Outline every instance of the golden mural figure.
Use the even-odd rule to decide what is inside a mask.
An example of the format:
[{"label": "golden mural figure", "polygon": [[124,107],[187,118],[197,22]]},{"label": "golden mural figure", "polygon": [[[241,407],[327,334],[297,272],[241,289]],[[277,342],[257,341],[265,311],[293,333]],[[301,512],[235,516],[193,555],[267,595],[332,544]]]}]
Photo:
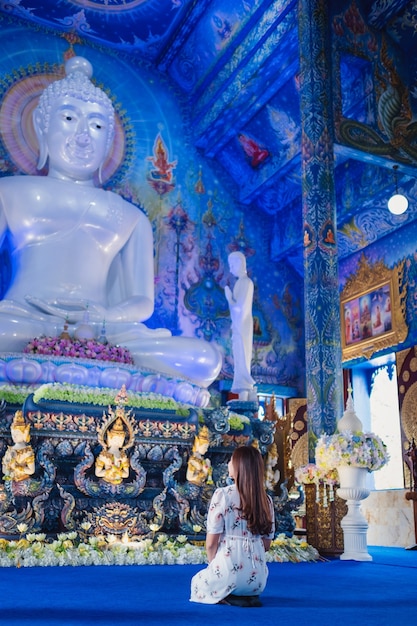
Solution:
[{"label": "golden mural figure", "polygon": [[35,455],[32,446],[29,445],[30,439],[30,424],[25,422],[22,411],[18,410],[15,414],[11,427],[11,433],[13,445],[8,447],[2,461],[2,469],[5,479],[18,482],[28,479],[35,471]]}]

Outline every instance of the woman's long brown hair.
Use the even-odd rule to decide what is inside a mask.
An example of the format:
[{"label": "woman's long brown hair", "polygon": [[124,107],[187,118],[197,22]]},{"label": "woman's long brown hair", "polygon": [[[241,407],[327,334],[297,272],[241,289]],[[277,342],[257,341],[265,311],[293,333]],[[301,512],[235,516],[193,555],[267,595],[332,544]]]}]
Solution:
[{"label": "woman's long brown hair", "polygon": [[258,449],[250,446],[242,446],[235,449],[232,456],[232,460],[235,476],[235,483],[240,496],[240,508],[244,518],[251,533],[258,535],[266,535],[270,533],[272,528],[271,510],[264,484],[264,466],[262,457]]}]

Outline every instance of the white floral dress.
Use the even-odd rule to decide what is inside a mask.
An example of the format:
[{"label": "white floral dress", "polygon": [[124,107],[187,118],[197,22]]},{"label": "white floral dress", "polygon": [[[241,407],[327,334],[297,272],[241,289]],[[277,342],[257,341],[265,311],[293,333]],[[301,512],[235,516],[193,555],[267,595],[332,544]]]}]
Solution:
[{"label": "white floral dress", "polygon": [[[208,566],[193,577],[191,583],[191,594],[190,601],[208,604],[215,604],[230,594],[241,595],[259,595],[264,589],[266,585],[268,574],[262,537],[258,535],[254,535],[248,530],[246,521],[242,518],[239,510],[240,499],[236,486],[233,485],[217,489],[214,493],[210,503],[207,520],[207,533],[216,534],[221,534],[216,556]],[[272,530],[267,537],[273,540],[274,534],[274,524]],[[270,499],[270,503],[272,519],[274,519],[273,505]]]}]

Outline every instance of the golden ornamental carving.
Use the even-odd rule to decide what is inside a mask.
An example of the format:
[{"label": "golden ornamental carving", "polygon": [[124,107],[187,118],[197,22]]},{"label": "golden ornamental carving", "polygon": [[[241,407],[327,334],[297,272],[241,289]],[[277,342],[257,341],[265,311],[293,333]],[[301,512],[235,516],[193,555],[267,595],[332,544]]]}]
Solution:
[{"label": "golden ornamental carving", "polygon": [[97,437],[102,449],[95,461],[95,474],[105,482],[116,486],[120,484],[129,477],[130,465],[130,461],[125,451],[134,444],[137,427],[134,416],[132,416],[131,408],[128,412],[125,408],[127,401],[127,397],[124,385],[115,399],[116,407],[114,411],[109,405],[107,415],[103,413],[103,420],[102,424],[97,426]]},{"label": "golden ornamental carving", "polygon": [[397,372],[401,372],[403,364],[408,355],[409,351],[407,348],[406,350],[402,350],[396,353],[396,362]]},{"label": "golden ornamental carving", "polygon": [[417,383],[410,386],[405,395],[402,403],[401,412],[401,419],[403,430],[408,441],[411,442],[413,438],[417,441],[417,422],[416,418],[417,394]]},{"label": "golden ornamental carving", "polygon": [[358,263],[358,267],[355,273],[347,278],[343,291],[343,298],[350,298],[361,292],[372,288],[374,284],[384,282],[389,276],[390,271],[381,260],[371,265],[368,260],[365,254],[363,253],[360,258]]},{"label": "golden ornamental carving", "polygon": [[137,508],[123,503],[115,502],[110,502],[94,510],[90,517],[93,523],[94,530],[94,534],[112,534],[120,536],[127,532],[133,534],[138,521],[139,512]]},{"label": "golden ornamental carving", "polygon": [[293,468],[296,469],[305,465],[309,464],[308,447],[308,434],[304,433],[295,443],[291,455],[291,460]]},{"label": "golden ornamental carving", "polygon": [[306,496],[306,523],[307,541],[322,553],[327,554],[337,554],[343,552],[344,544],[343,531],[341,527],[341,521],[347,512],[347,503],[336,495],[334,500],[325,506],[321,498],[316,498],[316,485],[304,485]]},{"label": "golden ornamental carving", "polygon": [[306,406],[307,401],[306,398],[292,398],[288,400],[289,414],[290,414],[292,419],[295,417],[298,411],[301,407]]},{"label": "golden ornamental carving", "polygon": [[44,412],[39,410],[35,412],[28,411],[26,415],[27,419],[32,423],[33,427],[36,431],[51,430],[57,430],[61,432],[66,431],[87,433],[94,432],[96,428],[94,418],[91,416],[71,414],[62,412],[56,413],[46,411]]},{"label": "golden ornamental carving", "polygon": [[107,440],[109,432],[115,432],[119,431],[124,434],[124,441],[120,449],[125,450],[129,448],[133,445],[136,431],[136,425],[130,411],[126,412],[124,409],[118,408],[114,411],[109,406],[108,414],[103,416],[103,421],[101,425],[97,426],[97,437],[100,444],[103,448],[107,448]]}]

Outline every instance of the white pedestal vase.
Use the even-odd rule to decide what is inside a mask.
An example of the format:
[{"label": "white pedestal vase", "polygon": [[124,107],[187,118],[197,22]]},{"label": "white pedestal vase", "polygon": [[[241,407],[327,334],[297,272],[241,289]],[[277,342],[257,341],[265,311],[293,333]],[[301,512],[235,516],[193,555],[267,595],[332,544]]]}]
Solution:
[{"label": "white pedestal vase", "polygon": [[366,488],[366,478],[368,470],[365,468],[350,466],[340,466],[337,468],[339,476],[340,487],[337,491],[338,496],[347,501],[348,512],[341,521],[341,525],[344,536],[344,552],[339,558],[343,560],[371,561],[372,559],[367,550],[367,534],[368,524],[366,519],[361,512],[361,500],[366,499],[369,495],[370,491]]}]

